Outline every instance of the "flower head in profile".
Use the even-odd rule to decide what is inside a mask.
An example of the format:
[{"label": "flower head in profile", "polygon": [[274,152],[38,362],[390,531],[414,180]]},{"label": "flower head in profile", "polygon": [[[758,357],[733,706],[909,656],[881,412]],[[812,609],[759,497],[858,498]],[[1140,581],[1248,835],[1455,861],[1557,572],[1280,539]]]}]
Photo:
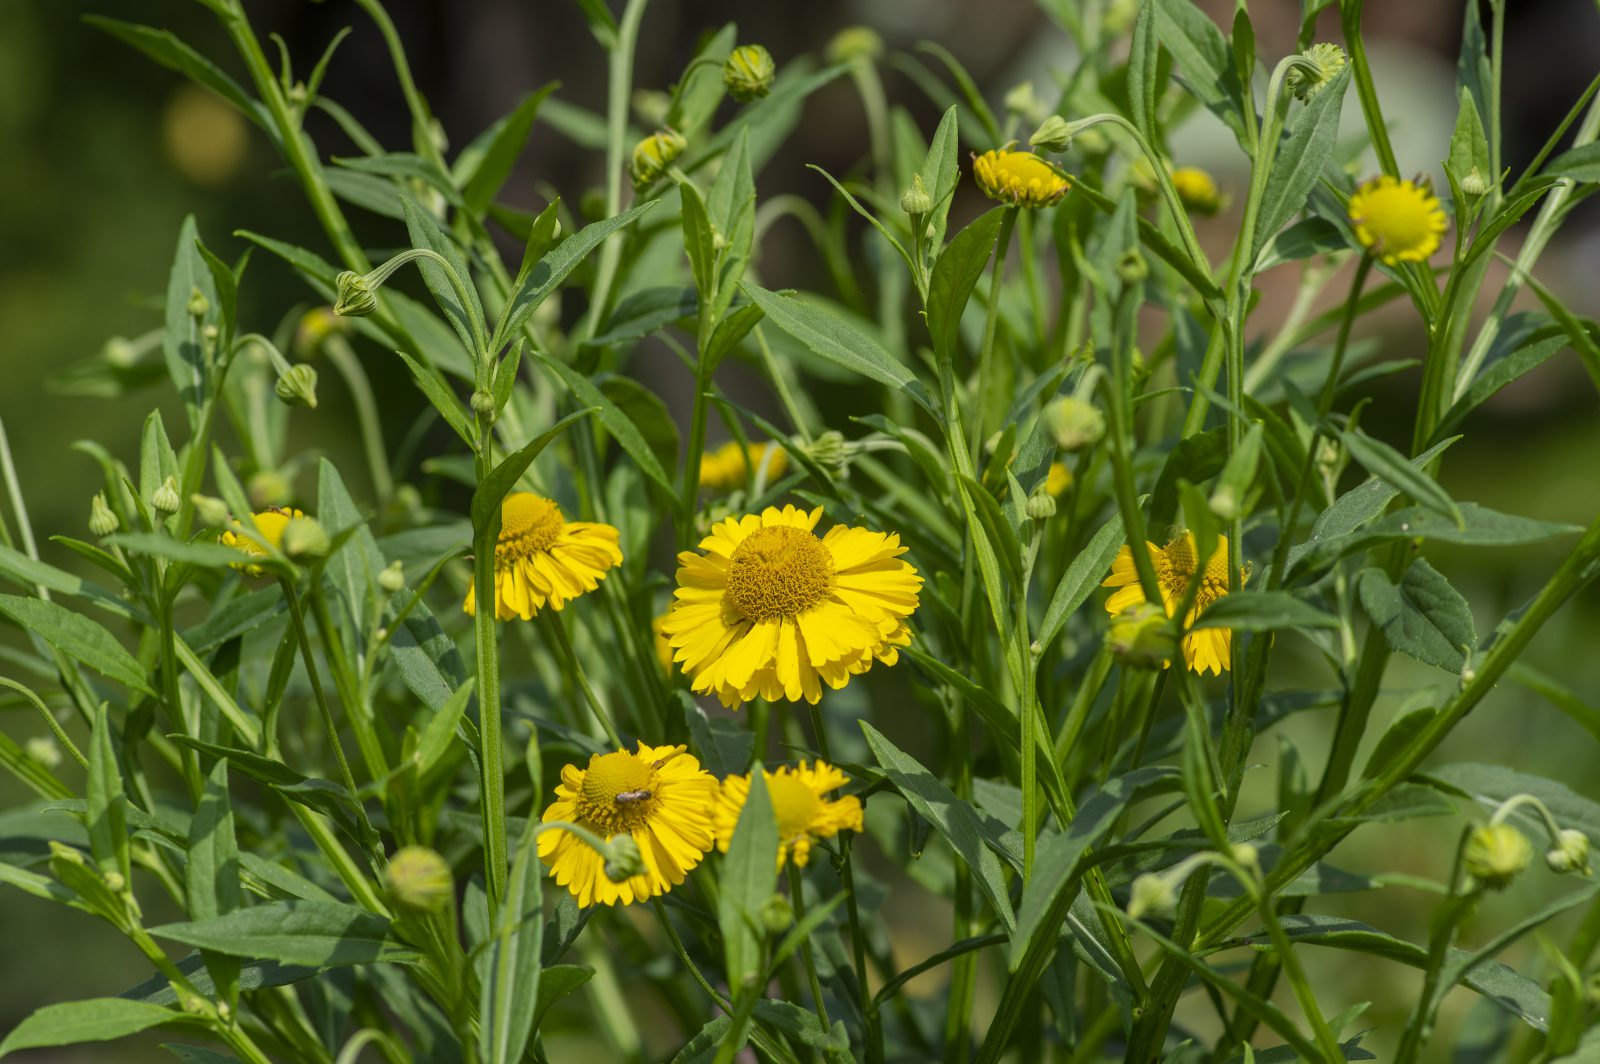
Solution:
[{"label": "flower head in profile", "polygon": [[1215,180],[1210,173],[1198,167],[1186,166],[1173,169],[1170,176],[1179,199],[1185,208],[1197,214],[1208,216],[1217,214],[1224,205],[1224,198]]},{"label": "flower head in profile", "polygon": [[[1191,532],[1182,531],[1163,548],[1147,541],[1146,546],[1154,567],[1166,613],[1171,616],[1182,602],[1192,581],[1197,579],[1201,581],[1192,605],[1184,620],[1185,627],[1192,624],[1210,605],[1228,593],[1228,540],[1220,535],[1215,550],[1202,566],[1198,558],[1196,540]],[[1188,632],[1181,643],[1187,667],[1201,673],[1211,671],[1218,675],[1231,668],[1231,630],[1224,628],[1208,628]],[[1105,608],[1114,618],[1146,601],[1130,547],[1125,545],[1120,550],[1102,586],[1119,588],[1106,601]]]},{"label": "flower head in profile", "polygon": [[989,198],[1016,206],[1041,207],[1053,205],[1066,195],[1071,186],[1070,180],[1055,167],[1034,153],[1000,148],[974,156],[972,165],[974,177],[982,190]]},{"label": "flower head in profile", "polygon": [[585,769],[569,764],[563,768],[555,799],[542,815],[543,822],[564,821],[581,827],[608,842],[619,834],[632,837],[644,869],[615,883],[606,873],[606,856],[568,830],[547,830],[538,837],[538,855],[550,866],[552,876],[575,897],[579,906],[629,904],[666,893],[679,884],[713,846],[712,817],[718,783],[682,745],[653,747],[639,741],[636,752],[624,750],[592,755]]},{"label": "flower head in profile", "polygon": [[1441,237],[1447,227],[1446,217],[1439,201],[1425,185],[1384,175],[1363,184],[1352,196],[1348,205],[1348,215],[1358,241],[1386,265],[1394,266],[1404,262],[1424,262],[1438,249]]},{"label": "flower head in profile", "polygon": [[[849,778],[838,769],[819,760],[809,765],[803,761],[793,768],[785,766],[772,771],[763,770],[764,781],[778,827],[778,866],[781,870],[787,860],[800,867],[807,865],[812,847],[816,841],[833,837],[843,830],[862,831],[863,811],[859,799],[852,794],[829,800],[828,794],[849,783]],[[714,813],[714,827],[718,849],[727,852],[750,787],[749,776],[731,775],[722,781]]]},{"label": "flower head in profile", "polygon": [[[495,614],[498,620],[529,619],[547,605],[558,611],[574,598],[595,589],[608,570],[622,562],[617,528],[599,523],[566,521],[556,502],[532,493],[518,492],[508,495],[502,503],[502,524],[495,550]],[[469,615],[475,613],[475,587],[469,587],[463,607]]]},{"label": "flower head in profile", "polygon": [[[223,545],[255,557],[264,558],[271,556],[273,550],[282,551],[284,532],[292,520],[304,518],[305,514],[298,509],[270,507],[253,515],[253,519],[256,535],[272,547],[271,551],[251,534],[242,523],[235,521],[232,528],[223,531],[220,540]],[[240,562],[231,564],[233,568],[242,570],[249,576],[258,578],[267,574],[261,565]]]},{"label": "flower head in profile", "polygon": [[776,442],[741,444],[737,441],[729,441],[713,451],[707,452],[702,458],[700,470],[700,486],[715,491],[728,491],[744,485],[759,470],[769,483],[781,477],[788,467],[788,453]]},{"label": "flower head in profile", "polygon": [[905,620],[917,609],[922,578],[899,556],[906,552],[897,535],[838,525],[819,538],[813,531],[823,513],[820,507],[808,512],[787,506],[718,522],[698,546],[703,553],[680,552],[675,599],[662,628],[696,693],[714,693],[725,706],[734,707],[752,698],[818,701],[824,683],[836,690],[877,662],[892,666],[911,637]]}]

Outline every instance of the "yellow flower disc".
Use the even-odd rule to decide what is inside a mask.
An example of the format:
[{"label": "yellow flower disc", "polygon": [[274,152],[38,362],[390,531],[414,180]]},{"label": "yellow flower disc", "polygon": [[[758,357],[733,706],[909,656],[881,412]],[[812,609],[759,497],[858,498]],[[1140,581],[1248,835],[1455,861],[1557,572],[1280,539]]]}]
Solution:
[{"label": "yellow flower disc", "polygon": [[[795,768],[781,767],[773,771],[762,771],[779,832],[778,868],[782,868],[788,859],[801,868],[807,864],[812,846],[818,840],[834,837],[841,830],[861,831],[863,827],[863,810],[859,799],[852,795],[830,800],[825,795],[849,783],[849,778],[840,770],[821,761],[808,765],[803,761]],[[727,852],[741,811],[749,793],[749,776],[728,776],[721,785],[714,814],[714,827],[719,851]]]},{"label": "yellow flower disc", "polygon": [[1384,175],[1362,185],[1351,198],[1348,205],[1349,219],[1361,244],[1387,265],[1426,261],[1438,248],[1448,223],[1439,200],[1427,189],[1411,181]]},{"label": "yellow flower disc", "polygon": [[[1156,573],[1165,610],[1170,617],[1183,600],[1192,581],[1197,578],[1201,581],[1192,606],[1183,620],[1187,628],[1213,603],[1228,594],[1228,540],[1219,535],[1216,549],[1201,569],[1193,534],[1184,530],[1163,548],[1147,541],[1146,545]],[[1188,632],[1183,639],[1183,649],[1187,667],[1201,673],[1211,671],[1218,675],[1231,668],[1231,630],[1224,628],[1208,628]],[[1146,601],[1130,548],[1125,545],[1121,549],[1103,586],[1119,588],[1106,601],[1105,608],[1114,618]]]},{"label": "yellow flower disc", "polygon": [[[570,600],[595,589],[608,570],[622,562],[618,530],[608,524],[566,521],[555,502],[531,493],[519,492],[508,495],[502,504],[502,525],[495,549],[496,617],[501,620],[530,619],[547,604],[558,612]],[[468,614],[475,613],[475,587],[469,586],[463,607]]]},{"label": "yellow flower disc", "polygon": [[900,557],[905,551],[897,536],[840,525],[819,538],[813,531],[822,514],[821,508],[807,512],[788,506],[718,522],[700,545],[701,553],[680,553],[674,602],[661,628],[695,692],[715,694],[725,706],[734,707],[752,698],[818,701],[824,683],[836,690],[877,662],[892,666],[911,637],[905,620],[917,609],[922,578]]},{"label": "yellow flower disc", "polygon": [[1215,180],[1205,170],[1195,167],[1180,167],[1172,171],[1171,178],[1175,190],[1184,207],[1195,213],[1209,216],[1217,213],[1223,207],[1223,198]]},{"label": "yellow flower disc", "polygon": [[543,813],[542,820],[575,823],[607,841],[625,833],[636,842],[646,869],[642,873],[614,883],[604,872],[604,857],[574,833],[551,829],[538,837],[538,852],[558,884],[569,890],[580,906],[628,904],[663,894],[682,881],[713,846],[712,819],[717,783],[682,746],[651,747],[640,741],[636,752],[622,751],[593,755],[585,769],[569,764],[563,768],[555,800]]},{"label": "yellow flower disc", "polygon": [[[305,517],[300,509],[271,507],[252,515],[256,533],[276,550],[281,550],[284,532],[291,520]],[[248,533],[243,524],[235,521],[234,529],[224,531],[219,539],[223,545],[256,557],[266,558],[270,555],[269,550]],[[231,563],[233,568],[243,570],[248,576],[260,578],[266,574],[262,566],[244,563]]]},{"label": "yellow flower disc", "polygon": [[974,157],[972,165],[974,176],[983,192],[992,199],[1019,206],[1038,207],[1053,205],[1065,196],[1070,187],[1070,181],[1051,165],[1034,153],[1008,150],[993,150]]}]

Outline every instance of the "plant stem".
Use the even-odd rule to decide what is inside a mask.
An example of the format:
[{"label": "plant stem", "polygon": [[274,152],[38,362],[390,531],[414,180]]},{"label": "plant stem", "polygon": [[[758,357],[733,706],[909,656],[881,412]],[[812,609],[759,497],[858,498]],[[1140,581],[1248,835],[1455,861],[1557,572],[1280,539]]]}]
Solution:
[{"label": "plant stem", "polygon": [[[474,623],[479,725],[480,800],[484,838],[485,885],[491,926],[506,890],[509,862],[506,828],[505,791],[496,616],[498,604],[494,568],[496,543],[500,524],[500,510],[498,505],[483,526],[474,530]],[[480,416],[480,439],[484,440],[476,461],[479,483],[490,474],[488,426]],[[532,732],[530,757],[538,757],[537,729]]]}]

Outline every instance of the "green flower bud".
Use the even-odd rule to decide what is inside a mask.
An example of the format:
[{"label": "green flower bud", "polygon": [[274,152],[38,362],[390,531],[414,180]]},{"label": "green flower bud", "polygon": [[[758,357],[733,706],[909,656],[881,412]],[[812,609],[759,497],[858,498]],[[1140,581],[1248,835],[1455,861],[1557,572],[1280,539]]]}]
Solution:
[{"label": "green flower bud", "polygon": [[1137,919],[1146,913],[1152,913],[1159,916],[1170,914],[1176,906],[1176,891],[1161,874],[1145,873],[1135,878],[1130,889],[1130,900],[1126,911],[1131,919]]},{"label": "green flower bud", "polygon": [[1491,186],[1478,167],[1474,166],[1459,182],[1460,189],[1464,196],[1475,199],[1484,196],[1489,190]]},{"label": "green flower bud", "polygon": [[872,28],[865,26],[853,26],[840,30],[826,46],[826,55],[830,63],[836,63],[875,60],[884,53],[884,43],[881,36]]},{"label": "green flower bud", "polygon": [[116,514],[109,506],[102,492],[96,492],[91,503],[91,512],[88,524],[91,533],[98,537],[108,536],[116,532],[121,524]]},{"label": "green flower bud", "polygon": [[226,528],[231,526],[231,515],[225,502],[218,498],[197,493],[190,496],[197,518],[208,527]]},{"label": "green flower bud", "polygon": [[919,174],[913,174],[911,185],[903,192],[900,201],[901,210],[914,218],[928,213],[932,210],[933,204],[932,198],[925,187]]},{"label": "green flower bud", "polygon": [[763,926],[769,934],[778,935],[787,931],[794,924],[794,913],[792,905],[787,896],[775,893],[764,902],[760,911],[760,919]]},{"label": "green flower bud", "polygon": [[204,318],[210,309],[210,301],[202,290],[195,286],[191,291],[187,304],[187,309],[190,316],[197,319]]},{"label": "green flower bud", "polygon": [[338,275],[335,282],[336,298],[333,308],[333,314],[343,317],[359,317],[370,316],[377,307],[376,291],[366,275],[347,270]]},{"label": "green flower bud", "polygon": [[1553,847],[1545,854],[1546,865],[1555,873],[1575,873],[1587,876],[1590,872],[1589,862],[1590,842],[1588,836],[1582,831],[1570,828],[1559,831]]},{"label": "green flower bud", "polygon": [[1339,46],[1331,43],[1319,43],[1300,53],[1285,75],[1283,84],[1294,96],[1304,102],[1308,102],[1320,93],[1343,69],[1347,62],[1345,54]]},{"label": "green flower bud", "polygon": [[632,153],[630,173],[632,184],[636,191],[641,191],[662,176],[672,164],[687,148],[688,142],[682,135],[668,127],[644,138],[636,145]]},{"label": "green flower bud", "polygon": [[[844,472],[853,449],[840,431],[828,430],[817,436],[806,448],[807,455],[830,473],[836,475]],[[787,458],[786,451],[772,456],[777,459]],[[786,468],[787,462],[783,467],[779,467],[776,462],[771,462],[771,468]],[[775,443],[774,447],[781,446]]]},{"label": "green flower bud", "polygon": [[1259,852],[1256,846],[1247,842],[1243,842],[1232,845],[1230,855],[1236,863],[1248,869],[1259,868]]},{"label": "green flower bud", "polygon": [[1029,139],[1030,146],[1037,150],[1055,153],[1061,153],[1067,150],[1073,140],[1066,120],[1059,115],[1047,116]]},{"label": "green flower bud", "polygon": [[1141,282],[1147,278],[1149,271],[1148,264],[1141,252],[1136,248],[1129,248],[1119,256],[1116,266],[1117,275],[1126,284],[1133,284]]},{"label": "green flower bud", "polygon": [[290,406],[304,406],[315,409],[317,405],[316,391],[317,375],[315,368],[306,363],[298,363],[291,366],[276,380],[274,391],[278,398]]},{"label": "green flower bud", "polygon": [[111,366],[118,368],[129,368],[138,362],[140,355],[138,348],[126,338],[121,336],[115,336],[108,339],[102,347],[102,355]]},{"label": "green flower bud", "polygon": [[48,736],[35,736],[27,740],[24,747],[26,754],[34,761],[48,769],[53,769],[61,763],[62,757],[60,749],[55,740]]},{"label": "green flower bud", "polygon": [[768,96],[776,71],[775,63],[769,51],[763,45],[751,44],[735,48],[724,62],[722,70],[724,86],[730,96],[741,103]]},{"label": "green flower bud", "polygon": [[1047,405],[1044,412],[1047,427],[1061,450],[1074,453],[1098,442],[1105,435],[1105,418],[1101,411],[1088,401],[1072,396],[1066,396],[1054,400]]},{"label": "green flower bud", "polygon": [[157,510],[167,513],[175,513],[181,508],[181,498],[178,491],[178,486],[174,476],[168,476],[153,494],[150,500],[152,506]]},{"label": "green flower bud", "polygon": [[326,531],[319,521],[312,517],[300,516],[290,520],[283,530],[282,548],[286,556],[297,561],[308,558],[325,557],[332,545]]},{"label": "green flower bud", "polygon": [[1003,105],[1008,113],[1015,114],[1025,119],[1037,121],[1036,116],[1041,109],[1036,97],[1032,80],[1020,83],[1007,92],[1003,100]]},{"label": "green flower bud", "polygon": [[389,565],[379,574],[378,581],[381,588],[386,592],[392,594],[404,590],[405,582],[403,562],[397,560]]},{"label": "green flower bud", "polygon": [[1240,501],[1236,490],[1230,485],[1221,485],[1213,492],[1208,501],[1208,506],[1212,513],[1224,520],[1231,520],[1240,515]]},{"label": "green flower bud", "polygon": [[413,845],[401,848],[392,857],[384,874],[389,894],[398,906],[422,913],[436,913],[444,911],[454,899],[455,889],[450,867],[441,855],[426,847]]},{"label": "green flower bud", "polygon": [[1492,890],[1504,889],[1529,864],[1532,854],[1531,844],[1523,833],[1508,823],[1491,823],[1473,829],[1466,844],[1463,859],[1467,872],[1485,887]]},{"label": "green flower bud", "polygon": [[619,834],[606,841],[610,852],[606,857],[603,869],[604,875],[614,883],[621,882],[631,877],[644,874],[647,869],[636,841],[630,834]]},{"label": "green flower bud", "polygon": [[1177,656],[1178,640],[1163,608],[1148,603],[1144,603],[1126,610],[1113,619],[1108,632],[1107,643],[1117,659],[1132,668],[1159,669],[1169,664]]},{"label": "green flower bud", "polygon": [[659,126],[665,123],[671,107],[671,96],[667,93],[656,90],[644,89],[636,89],[629,100],[635,114],[643,125],[649,127]]},{"label": "green flower bud", "polygon": [[475,414],[483,416],[489,416],[495,413],[495,397],[489,392],[479,388],[473,392],[470,398],[470,405]]},{"label": "green flower bud", "polygon": [[127,885],[125,877],[119,872],[113,871],[105,873],[104,878],[105,886],[113,893],[120,893],[125,890]]},{"label": "green flower bud", "polygon": [[1026,504],[1027,516],[1031,519],[1039,521],[1047,520],[1056,513],[1057,506],[1054,498],[1042,484],[1028,498]]},{"label": "green flower bud", "polygon": [[274,470],[261,470],[251,476],[247,483],[247,493],[253,508],[258,511],[285,505],[289,502],[292,492],[292,485],[289,479],[284,473]]}]

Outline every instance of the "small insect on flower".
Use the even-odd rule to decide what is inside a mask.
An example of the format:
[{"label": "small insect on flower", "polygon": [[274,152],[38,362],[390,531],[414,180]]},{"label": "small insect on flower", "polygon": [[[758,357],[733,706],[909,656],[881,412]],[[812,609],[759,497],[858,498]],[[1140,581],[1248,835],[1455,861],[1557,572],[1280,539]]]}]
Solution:
[{"label": "small insect on flower", "polygon": [[606,841],[622,835],[631,836],[643,861],[643,869],[615,883],[605,872],[606,858],[578,836],[566,830],[546,830],[538,839],[538,855],[550,866],[552,876],[575,897],[580,906],[630,904],[665,893],[681,882],[714,845],[712,825],[717,782],[683,746],[652,747],[640,741],[635,752],[624,750],[592,755],[585,769],[567,764],[555,789],[556,799],[542,815],[543,822],[564,821],[578,825]]},{"label": "small insect on flower", "polygon": [[1038,208],[1052,205],[1060,201],[1071,187],[1071,180],[1049,163],[1034,153],[1000,148],[974,156],[972,166],[974,176],[981,189],[989,198],[1016,206]]},{"label": "small insect on flower", "polygon": [[752,698],[819,701],[823,683],[836,690],[877,662],[892,666],[911,637],[905,620],[917,609],[923,578],[899,556],[906,552],[897,535],[837,525],[820,538],[813,533],[823,509],[806,512],[789,506],[718,522],[698,546],[703,553],[680,552],[675,599],[662,628],[696,693],[714,693],[726,707],[735,707]]},{"label": "small insect on flower", "polygon": [[[282,550],[285,530],[292,520],[306,517],[299,509],[270,507],[253,515],[255,533],[275,550]],[[223,545],[253,556],[263,558],[269,557],[271,552],[249,533],[241,522],[234,521],[232,528],[223,532],[219,540]],[[259,578],[265,575],[265,569],[258,564],[242,563],[231,563],[233,568],[242,570],[249,576]]]},{"label": "small insect on flower", "polygon": [[[803,761],[793,768],[785,766],[772,771],[763,770],[763,776],[778,828],[779,841],[777,861],[779,870],[791,859],[796,866],[805,867],[815,841],[833,837],[843,830],[863,831],[863,810],[859,799],[853,794],[830,800],[826,795],[850,783],[849,778],[842,771],[819,760],[809,765]],[[749,776],[731,775],[722,782],[714,815],[718,850],[727,853],[749,790]]]},{"label": "small insect on flower", "polygon": [[[1158,581],[1165,610],[1170,617],[1184,599],[1191,581],[1198,578],[1201,582],[1192,606],[1184,619],[1185,628],[1191,625],[1208,607],[1228,593],[1228,540],[1219,535],[1217,547],[1202,568],[1197,555],[1197,547],[1193,533],[1182,531],[1163,548],[1146,541]],[[1207,628],[1186,633],[1182,645],[1187,667],[1197,672],[1211,671],[1218,675],[1231,668],[1231,630],[1224,628]],[[1105,609],[1114,617],[1146,601],[1130,547],[1124,545],[1114,561],[1110,574],[1101,586],[1119,588],[1106,600]]]},{"label": "small insect on flower", "polygon": [[1438,249],[1442,235],[1447,227],[1447,219],[1439,201],[1424,184],[1384,175],[1363,184],[1352,196],[1348,205],[1348,215],[1358,241],[1386,265],[1394,266],[1404,262],[1424,262]]},{"label": "small insect on flower", "polygon": [[769,483],[781,477],[788,468],[788,455],[782,446],[774,442],[741,444],[737,441],[729,441],[713,451],[707,452],[702,458],[700,469],[700,486],[713,491],[724,492],[743,486],[758,471],[762,472]]},{"label": "small insect on flower", "polygon": [[[495,603],[497,620],[532,619],[546,604],[559,612],[567,602],[595,589],[611,568],[622,563],[618,529],[603,523],[566,521],[556,502],[532,493],[517,492],[508,495],[502,504],[502,524],[495,550]],[[463,609],[470,615],[475,613],[475,587],[468,587]]]}]

